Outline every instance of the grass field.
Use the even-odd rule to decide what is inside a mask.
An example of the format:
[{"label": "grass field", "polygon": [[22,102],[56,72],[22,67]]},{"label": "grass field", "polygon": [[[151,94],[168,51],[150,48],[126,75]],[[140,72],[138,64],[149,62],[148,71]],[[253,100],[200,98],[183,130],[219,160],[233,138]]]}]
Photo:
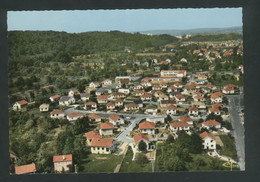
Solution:
[{"label": "grass field", "polygon": [[86,159],[83,159],[83,168],[78,172],[83,173],[103,173],[101,172],[108,173],[113,173],[115,168],[116,168],[117,164],[119,164],[122,158],[122,155],[113,155],[111,154],[105,155],[91,154],[90,153]]},{"label": "grass field", "polygon": [[120,172],[128,172],[126,173],[131,172],[152,172],[152,163],[150,162],[142,166],[135,161],[132,161],[133,154],[132,150],[128,150],[124,160],[121,167]]},{"label": "grass field", "polygon": [[224,145],[225,146],[221,147],[220,152],[221,155],[224,155],[230,157],[235,160],[239,159],[237,157],[237,153],[235,145],[235,143],[234,138],[233,140],[230,136],[226,135],[220,135],[220,138]]}]

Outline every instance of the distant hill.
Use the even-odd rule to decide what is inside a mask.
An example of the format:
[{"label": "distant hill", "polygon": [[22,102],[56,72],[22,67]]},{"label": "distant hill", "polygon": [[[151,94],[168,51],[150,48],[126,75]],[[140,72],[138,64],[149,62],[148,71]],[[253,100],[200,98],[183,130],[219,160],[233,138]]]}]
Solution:
[{"label": "distant hill", "polygon": [[207,34],[224,33],[242,33],[242,27],[230,27],[228,28],[203,28],[195,29],[179,30],[175,29],[171,30],[154,30],[140,31],[139,33],[143,34],[147,34],[150,33],[154,35],[165,34],[167,34],[175,36],[181,36],[187,34],[192,34],[190,35],[199,34]]}]

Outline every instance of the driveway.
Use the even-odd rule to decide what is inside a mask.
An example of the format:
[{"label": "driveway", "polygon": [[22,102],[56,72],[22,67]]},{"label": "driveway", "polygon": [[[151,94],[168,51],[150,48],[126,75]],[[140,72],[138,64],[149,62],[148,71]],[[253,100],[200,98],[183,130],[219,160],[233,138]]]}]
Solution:
[{"label": "driveway", "polygon": [[242,124],[241,119],[239,115],[240,111],[240,103],[241,105],[240,98],[242,96],[238,95],[228,95],[227,97],[229,101],[230,108],[230,112],[231,116],[230,119],[233,129],[233,135],[235,139],[236,148],[238,157],[238,165],[240,166],[240,170],[245,170],[245,153],[244,132],[244,128]]}]

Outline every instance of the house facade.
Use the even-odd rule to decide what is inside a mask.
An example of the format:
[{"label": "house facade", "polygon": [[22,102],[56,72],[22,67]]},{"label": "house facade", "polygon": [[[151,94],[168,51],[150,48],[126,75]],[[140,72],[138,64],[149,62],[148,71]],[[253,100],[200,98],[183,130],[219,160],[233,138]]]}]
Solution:
[{"label": "house facade", "polygon": [[65,155],[61,155],[53,156],[54,169],[55,171],[56,172],[69,171],[69,165],[72,165],[72,154],[69,154]]}]

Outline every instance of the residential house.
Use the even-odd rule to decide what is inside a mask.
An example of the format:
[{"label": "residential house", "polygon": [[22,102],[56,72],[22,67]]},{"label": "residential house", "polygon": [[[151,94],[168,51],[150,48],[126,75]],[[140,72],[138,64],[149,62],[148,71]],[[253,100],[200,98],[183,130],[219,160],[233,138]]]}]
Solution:
[{"label": "residential house", "polygon": [[49,104],[41,104],[39,107],[40,112],[49,111]]},{"label": "residential house", "polygon": [[140,132],[136,134],[133,138],[134,139],[133,142],[134,142],[133,145],[136,151],[141,152],[139,149],[139,144],[142,140],[146,145],[146,150],[148,151],[152,149],[150,146],[150,142],[148,136]]},{"label": "residential house", "polygon": [[23,165],[19,166],[15,166],[15,174],[19,175],[24,174],[35,173],[36,171],[36,166],[33,162],[32,164]]},{"label": "residential house", "polygon": [[222,91],[224,94],[234,94],[236,90],[237,86],[233,84],[227,84],[229,85],[225,85]]},{"label": "residential house", "polygon": [[163,107],[168,107],[166,106],[170,105],[176,104],[176,101],[174,100],[161,100],[160,102],[160,106]]},{"label": "residential house", "polygon": [[156,124],[157,123],[164,123],[165,122],[165,118],[163,116],[161,117],[156,116],[154,117],[145,118],[147,119],[145,120]]},{"label": "residential house", "polygon": [[97,108],[97,103],[95,102],[90,101],[90,102],[85,103],[85,109],[88,110],[96,110]]},{"label": "residential house", "polygon": [[61,110],[54,110],[50,113],[50,117],[52,118],[56,118],[63,119],[65,118],[65,112]]},{"label": "residential house", "polygon": [[100,83],[96,81],[92,82],[89,84],[89,87],[94,88],[96,88],[100,86]]},{"label": "residential house", "polygon": [[134,86],[134,90],[141,90],[145,88],[140,84]]},{"label": "residential house", "polygon": [[118,89],[118,93],[119,92],[126,94],[130,94],[132,90],[132,88],[122,88]]},{"label": "residential house", "polygon": [[76,89],[71,89],[68,93],[69,98],[70,97],[73,97],[77,94],[79,94],[79,91]]},{"label": "residential house", "polygon": [[169,100],[169,97],[168,96],[163,94],[164,95],[159,95],[158,99],[158,103],[159,102],[163,100]]},{"label": "residential house", "polygon": [[167,88],[167,92],[169,93],[173,92],[177,92],[177,87],[173,86],[171,86]]},{"label": "residential house", "polygon": [[123,99],[116,99],[115,101],[115,105],[116,107],[120,107],[123,106]]},{"label": "residential house", "polygon": [[206,121],[202,123],[202,127],[208,129],[213,128],[213,127],[217,129],[221,128],[221,124],[215,120],[209,120],[207,121]]},{"label": "residential house", "polygon": [[106,105],[107,110],[114,110],[115,108],[115,103],[113,102],[108,102]]},{"label": "residential house", "polygon": [[28,102],[24,100],[23,100],[16,102],[13,106],[13,110],[15,111],[26,110],[26,108],[28,104]]},{"label": "residential house", "polygon": [[198,75],[198,79],[201,80],[206,80],[207,78],[207,76],[205,75]]},{"label": "residential house", "polygon": [[102,123],[100,124],[100,128],[99,132],[101,136],[104,135],[112,135],[113,133],[114,125],[111,123]]},{"label": "residential house", "polygon": [[149,81],[145,81],[141,82],[141,85],[145,87],[151,87],[152,85],[153,84]]},{"label": "residential house", "polygon": [[69,166],[70,164],[73,168],[72,164],[73,160],[72,162],[72,154],[66,154],[68,155],[63,155],[53,156],[54,170],[56,172],[69,171]]},{"label": "residential house", "polygon": [[162,87],[159,85],[153,85],[152,88],[152,90],[162,90]]},{"label": "residential house", "polygon": [[190,130],[190,126],[187,122],[181,121],[176,122],[170,123],[170,127],[171,131],[175,132],[183,130],[186,131]]},{"label": "residential house", "polygon": [[152,94],[148,93],[146,93],[144,94],[139,98],[143,101],[151,101],[152,99]]},{"label": "residential house", "polygon": [[73,97],[65,96],[61,96],[60,100],[59,101],[59,105],[68,106],[75,103],[75,98]]},{"label": "residential house", "polygon": [[193,98],[195,102],[201,102],[205,101],[205,98],[202,96],[194,96]]},{"label": "residential house", "polygon": [[164,95],[164,92],[160,90],[157,90],[154,94],[155,97],[160,97],[158,96]]},{"label": "residential house", "polygon": [[179,121],[185,122],[189,124],[189,125],[193,125],[193,120],[188,116],[181,116],[179,119]]},{"label": "residential house", "polygon": [[189,84],[191,85],[186,85],[183,90],[185,94],[188,94],[196,91],[196,86],[193,84]]},{"label": "residential house", "polygon": [[109,122],[113,124],[115,126],[119,126],[123,124],[124,124],[124,119],[120,117],[120,116],[116,114],[113,114],[109,116]]},{"label": "residential house", "polygon": [[98,95],[97,98],[98,103],[100,104],[104,104],[108,102],[108,95]]},{"label": "residential house", "polygon": [[222,101],[222,94],[219,93],[221,92],[215,92],[217,93],[213,93],[211,96],[211,102],[214,103],[221,103]]},{"label": "residential house", "polygon": [[202,141],[203,149],[210,150],[216,150],[216,140],[214,135],[205,131],[204,132],[200,134],[200,136],[203,142]]},{"label": "residential house", "polygon": [[218,109],[220,108],[214,107],[210,108],[209,107],[208,114],[214,113],[216,115],[220,115],[221,113],[222,112]]},{"label": "residential house", "polygon": [[135,96],[141,96],[146,93],[144,90],[138,90],[135,92]]},{"label": "residential house", "polygon": [[148,105],[146,108],[145,113],[150,114],[156,115],[157,111],[158,111],[157,106],[153,105]]},{"label": "residential house", "polygon": [[209,85],[204,86],[214,91],[215,90],[218,88],[216,86],[212,84],[207,84]]},{"label": "residential house", "polygon": [[173,86],[177,88],[182,88],[183,86],[181,83],[177,82],[176,83],[175,82]]},{"label": "residential house", "polygon": [[91,153],[94,154],[111,154],[113,150],[114,146],[113,145],[113,139],[111,138],[93,138],[93,139],[90,146],[91,146]]},{"label": "residential house", "polygon": [[80,93],[80,97],[82,101],[84,101],[89,100],[90,96],[90,95],[89,91],[88,93]]},{"label": "residential house", "polygon": [[113,81],[110,79],[105,79],[105,80],[101,82],[103,86],[109,85],[113,85],[112,84]]},{"label": "residential house", "polygon": [[189,112],[187,113],[191,116],[198,116],[199,112],[199,109],[196,107],[189,107]]},{"label": "residential house", "polygon": [[175,97],[179,104],[180,101],[181,102],[185,102],[186,99],[184,95],[180,94]]},{"label": "residential house", "polygon": [[75,113],[71,113],[67,115],[67,119],[70,121],[75,121],[76,120],[84,117],[84,114],[79,112],[73,112]]},{"label": "residential house", "polygon": [[174,105],[168,105],[167,107],[166,114],[169,115],[175,115],[177,111],[177,107]]},{"label": "residential house", "polygon": [[164,89],[168,87],[168,84],[163,82],[162,83],[161,81],[160,86]]},{"label": "residential house", "polygon": [[92,113],[88,116],[91,121],[97,122],[101,122],[101,116],[97,114],[93,113]]},{"label": "residential house", "polygon": [[86,143],[89,147],[90,146],[92,141],[94,138],[97,139],[101,138],[101,134],[100,136],[99,131],[95,130],[91,131],[90,131],[86,133],[85,134],[86,139]]},{"label": "residential house", "polygon": [[55,101],[59,100],[60,96],[61,95],[58,94],[54,95],[49,98],[51,101],[51,102],[55,102]]},{"label": "residential house", "polygon": [[155,123],[147,121],[145,121],[139,124],[140,133],[141,132],[147,134],[155,134]]},{"label": "residential house", "polygon": [[130,104],[126,104],[124,110],[126,111],[139,110],[139,105],[135,103],[128,103]]},{"label": "residential house", "polygon": [[176,77],[185,77],[186,75],[186,70],[161,70],[161,75],[162,77],[166,76],[167,77],[171,76]]},{"label": "residential house", "polygon": [[191,101],[191,106],[198,107],[196,108],[202,109],[206,109],[206,106],[204,102],[193,101],[192,103]]},{"label": "residential house", "polygon": [[114,98],[116,99],[121,98],[125,98],[126,97],[124,93],[118,92],[117,93],[113,93]]}]

